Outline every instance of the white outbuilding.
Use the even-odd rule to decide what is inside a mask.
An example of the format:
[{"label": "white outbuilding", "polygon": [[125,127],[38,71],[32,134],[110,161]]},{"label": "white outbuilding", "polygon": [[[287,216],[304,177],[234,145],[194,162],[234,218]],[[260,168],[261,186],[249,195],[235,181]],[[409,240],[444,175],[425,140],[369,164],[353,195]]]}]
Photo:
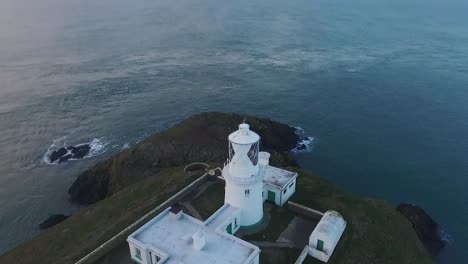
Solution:
[{"label": "white outbuilding", "polygon": [[314,257],[324,262],[328,261],[340,239],[344,231],[346,226],[346,222],[343,218],[338,212],[329,210],[325,213],[316,227],[312,233],[309,238],[309,254]]},{"label": "white outbuilding", "polygon": [[263,197],[264,201],[268,201],[273,203],[279,206],[283,206],[295,192],[296,188],[296,179],[298,175],[297,173],[271,166],[265,166],[263,173]]}]

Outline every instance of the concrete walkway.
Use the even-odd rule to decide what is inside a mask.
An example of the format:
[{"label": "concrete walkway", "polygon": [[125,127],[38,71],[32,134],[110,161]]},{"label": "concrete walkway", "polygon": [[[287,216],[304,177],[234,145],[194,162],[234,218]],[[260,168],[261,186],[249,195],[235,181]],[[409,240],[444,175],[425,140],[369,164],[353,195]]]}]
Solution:
[{"label": "concrete walkway", "polygon": [[276,242],[288,242],[294,244],[297,248],[301,248],[301,249],[309,243],[309,238],[314,229],[317,225],[318,221],[316,222],[313,220],[306,219],[301,217],[295,216],[289,223],[287,227],[282,232],[279,236]]}]

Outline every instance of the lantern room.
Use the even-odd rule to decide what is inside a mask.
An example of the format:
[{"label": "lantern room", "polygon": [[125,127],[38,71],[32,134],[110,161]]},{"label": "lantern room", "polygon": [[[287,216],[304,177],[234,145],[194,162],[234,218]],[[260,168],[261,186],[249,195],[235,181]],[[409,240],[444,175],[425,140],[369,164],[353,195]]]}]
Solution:
[{"label": "lantern room", "polygon": [[227,166],[229,166],[229,171],[231,175],[235,175],[237,177],[244,177],[248,178],[254,176],[258,171],[258,160],[259,146],[260,136],[251,130],[248,124],[244,123],[239,125],[239,129],[229,135],[229,153],[228,157]]}]

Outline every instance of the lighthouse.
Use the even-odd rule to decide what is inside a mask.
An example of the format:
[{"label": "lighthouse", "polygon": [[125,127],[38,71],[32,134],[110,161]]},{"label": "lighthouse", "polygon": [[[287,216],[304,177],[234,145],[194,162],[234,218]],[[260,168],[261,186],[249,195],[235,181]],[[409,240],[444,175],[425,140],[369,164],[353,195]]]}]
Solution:
[{"label": "lighthouse", "polygon": [[228,136],[229,144],[229,152],[228,159],[223,169],[223,176],[225,180],[225,203],[236,207],[240,209],[240,226],[245,227],[254,225],[260,222],[263,216],[263,187],[261,170],[259,170],[259,146],[260,136],[254,132],[250,130],[249,125],[245,123],[241,123],[239,128]]}]

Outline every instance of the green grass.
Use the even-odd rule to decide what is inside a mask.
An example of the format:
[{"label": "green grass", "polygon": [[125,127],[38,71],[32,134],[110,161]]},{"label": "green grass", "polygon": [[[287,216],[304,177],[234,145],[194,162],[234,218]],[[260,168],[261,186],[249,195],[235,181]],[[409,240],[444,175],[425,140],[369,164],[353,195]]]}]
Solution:
[{"label": "green grass", "polygon": [[110,197],[92,206],[83,209],[78,213],[27,242],[0,256],[0,263],[22,264],[20,263],[48,264],[55,263],[60,264],[73,263],[90,252],[155,207],[200,176],[195,174],[186,174],[180,166],[172,169],[165,170],[136,184],[132,185]]},{"label": "green grass", "polygon": [[191,201],[192,206],[197,210],[204,220],[205,220],[220,208],[224,203],[224,184],[221,182],[215,182],[207,188],[205,192]]}]

